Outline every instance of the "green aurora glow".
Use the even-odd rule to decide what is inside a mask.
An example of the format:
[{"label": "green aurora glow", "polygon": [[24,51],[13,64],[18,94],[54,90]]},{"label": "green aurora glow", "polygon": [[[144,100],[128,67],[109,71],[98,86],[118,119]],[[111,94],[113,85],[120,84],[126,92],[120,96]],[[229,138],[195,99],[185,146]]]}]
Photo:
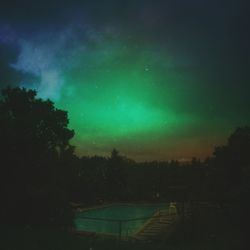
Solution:
[{"label": "green aurora glow", "polygon": [[[190,114],[181,111],[181,101],[185,104],[185,94],[177,89],[185,83],[188,84],[192,80],[190,76],[186,75],[181,76],[170,70],[166,74],[165,69],[158,67],[166,64],[166,59],[163,60],[153,54],[147,53],[136,53],[126,50],[126,53],[114,54],[102,63],[98,63],[93,69],[89,68],[85,69],[80,67],[69,72],[65,77],[66,84],[63,89],[61,99],[56,103],[58,107],[69,111],[70,125],[76,132],[76,136],[72,143],[76,145],[78,153],[83,154],[92,154],[96,153],[106,155],[114,146],[123,152],[133,155],[133,151],[144,151],[145,147],[151,150],[160,150],[155,147],[155,142],[164,146],[164,139],[174,134],[178,133],[187,129],[195,122],[196,118]],[[150,65],[145,62],[151,62]]]},{"label": "green aurora glow", "polygon": [[[75,132],[75,136],[72,141],[78,155],[109,155],[112,149],[116,148],[123,154],[135,160],[166,160],[173,159],[186,160],[195,157],[203,158],[212,154],[214,146],[221,144],[235,128],[249,123],[248,96],[248,81],[241,81],[242,88],[237,88],[233,77],[228,76],[228,71],[220,67],[220,63],[212,63],[207,69],[207,64],[199,65],[199,57],[194,56],[189,50],[182,49],[181,42],[178,38],[169,43],[162,43],[146,33],[141,38],[139,34],[129,34],[125,31],[106,28],[98,30],[83,25],[78,26],[74,24],[62,28],[54,33],[43,31],[29,37],[21,37],[18,41],[19,52],[15,62],[10,65],[11,70],[23,74],[18,86],[36,89],[39,97],[52,99],[55,103],[56,107],[68,111],[70,126]],[[182,44],[189,45],[185,40]],[[230,79],[231,83],[227,84]]]}]

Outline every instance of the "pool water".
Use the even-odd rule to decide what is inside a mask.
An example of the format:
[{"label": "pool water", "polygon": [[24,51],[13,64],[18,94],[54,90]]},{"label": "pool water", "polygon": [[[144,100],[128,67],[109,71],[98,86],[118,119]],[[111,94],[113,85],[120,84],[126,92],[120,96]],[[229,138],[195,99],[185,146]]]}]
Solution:
[{"label": "pool water", "polygon": [[[131,236],[142,227],[145,222],[159,210],[167,209],[167,204],[156,204],[152,205],[112,205],[105,207],[87,210],[78,213],[75,220],[75,226],[77,230],[91,232],[110,234],[115,235],[119,235],[120,232],[122,236]],[[132,221],[125,221],[130,220]]]}]

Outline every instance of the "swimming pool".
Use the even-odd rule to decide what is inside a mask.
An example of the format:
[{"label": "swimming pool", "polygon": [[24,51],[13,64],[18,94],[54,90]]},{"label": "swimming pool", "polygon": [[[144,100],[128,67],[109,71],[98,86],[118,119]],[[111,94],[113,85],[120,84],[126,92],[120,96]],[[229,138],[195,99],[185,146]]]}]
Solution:
[{"label": "swimming pool", "polygon": [[124,237],[132,235],[140,229],[150,217],[154,215],[158,210],[167,209],[167,204],[155,204],[151,205],[113,205],[92,209],[86,210],[78,213],[75,220],[75,224],[76,230],[106,234],[116,235],[116,236],[120,235]]}]

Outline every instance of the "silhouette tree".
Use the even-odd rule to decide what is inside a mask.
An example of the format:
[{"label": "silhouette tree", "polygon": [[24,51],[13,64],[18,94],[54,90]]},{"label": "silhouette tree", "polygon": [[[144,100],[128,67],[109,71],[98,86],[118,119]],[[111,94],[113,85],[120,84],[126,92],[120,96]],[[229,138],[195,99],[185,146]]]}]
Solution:
[{"label": "silhouette tree", "polygon": [[55,108],[51,101],[36,98],[36,92],[32,90],[28,90],[19,88],[7,88],[1,91],[2,95],[0,101],[0,154],[2,163],[1,166],[1,190],[4,204],[1,208],[1,217],[27,223],[58,223],[69,213],[65,211],[68,203],[68,189],[71,181],[70,176],[73,176],[72,170],[68,166],[73,156],[73,148],[68,141],[73,137],[74,132],[67,128],[68,122],[67,112]]},{"label": "silhouette tree", "polygon": [[242,224],[249,223],[250,221],[249,211],[250,207],[250,157],[249,159],[250,151],[250,127],[248,126],[237,128],[230,136],[226,145],[215,148],[214,157],[210,163],[214,169],[213,182],[215,182],[215,192],[218,199],[224,202],[230,203],[230,210],[228,206],[228,208],[231,213],[231,217]]},{"label": "silhouette tree", "polygon": [[95,156],[91,157],[82,157],[80,161],[81,165],[79,173],[78,184],[79,188],[77,192],[78,192],[78,200],[82,202],[88,203],[89,202],[96,202],[102,200],[106,195],[106,187],[105,189],[107,170],[106,172],[107,163],[107,159],[103,157],[98,156]]},{"label": "silhouette tree", "polygon": [[224,191],[231,195],[233,194],[237,195],[236,193],[242,185],[243,178],[249,170],[250,164],[250,160],[249,156],[250,152],[250,127],[241,127],[236,129],[230,136],[226,145],[222,146],[216,147],[214,151],[214,158],[213,163],[216,168],[222,179],[219,181],[223,181]]},{"label": "silhouette tree", "polygon": [[121,155],[120,157],[119,152],[115,149],[113,149],[111,153],[111,159],[115,161],[118,160],[122,159],[121,158]]},{"label": "silhouette tree", "polygon": [[106,177],[106,182],[107,192],[110,199],[120,199],[123,197],[125,189],[126,179],[125,175],[124,170],[126,163],[126,159],[120,155],[119,156],[119,152],[115,149],[113,149],[111,153],[111,157],[109,159],[107,164]]}]

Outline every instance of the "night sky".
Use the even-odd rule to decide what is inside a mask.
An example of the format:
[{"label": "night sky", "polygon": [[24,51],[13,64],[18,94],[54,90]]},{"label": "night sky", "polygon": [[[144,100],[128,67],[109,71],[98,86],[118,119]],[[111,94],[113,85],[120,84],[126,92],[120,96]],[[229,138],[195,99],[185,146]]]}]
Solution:
[{"label": "night sky", "polygon": [[250,124],[250,85],[249,81],[250,51],[250,10],[248,1],[239,0],[207,1],[198,0],[132,1],[63,1],[34,1],[0,1],[0,87],[17,86],[36,89],[39,97],[54,100],[56,107],[69,111],[70,125],[75,131],[75,137],[72,142],[78,155],[109,155],[112,149],[116,148],[123,154],[136,160],[166,160],[170,159],[187,160],[194,156],[204,158],[212,153],[214,146],[224,143],[229,135],[236,127]]}]

